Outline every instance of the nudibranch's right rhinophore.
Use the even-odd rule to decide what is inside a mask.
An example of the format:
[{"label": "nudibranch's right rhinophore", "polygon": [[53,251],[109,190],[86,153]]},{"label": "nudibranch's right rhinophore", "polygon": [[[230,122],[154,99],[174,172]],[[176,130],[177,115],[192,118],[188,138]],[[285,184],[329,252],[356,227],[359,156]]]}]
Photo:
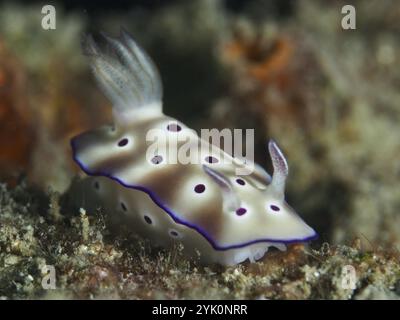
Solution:
[{"label": "nudibranch's right rhinophore", "polygon": [[[305,223],[285,201],[284,192],[288,169],[286,159],[275,142],[271,140],[268,145],[274,171],[272,177],[259,166],[253,165],[249,175],[237,175],[237,167],[249,167],[249,163],[233,158],[222,150],[200,139],[195,132],[176,119],[164,115],[162,109],[162,85],[156,67],[147,55],[126,32],[122,31],[119,39],[103,35],[102,43],[89,36],[84,41],[84,52],[89,56],[94,74],[104,92],[113,103],[114,125],[102,127],[82,134],[72,139],[73,157],[82,170],[92,177],[87,184],[107,211],[126,217],[127,222],[132,230],[158,245],[168,247],[177,242],[182,243],[187,254],[195,257],[198,252],[203,263],[219,263],[223,265],[232,265],[248,260],[253,261],[261,259],[270,246],[285,250],[288,243],[308,241],[316,237],[315,231]],[[148,158],[150,143],[145,137],[151,129],[158,129],[167,137],[185,137],[196,143],[207,155],[198,163],[173,163],[168,154],[156,149]],[[176,148],[182,147],[188,139],[179,139]],[[221,161],[223,157],[233,161]]]}]

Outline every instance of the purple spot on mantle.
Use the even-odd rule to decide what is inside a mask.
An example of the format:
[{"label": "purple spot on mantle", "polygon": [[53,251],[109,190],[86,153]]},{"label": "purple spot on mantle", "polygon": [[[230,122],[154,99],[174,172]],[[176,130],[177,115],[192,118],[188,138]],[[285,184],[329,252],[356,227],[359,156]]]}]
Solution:
[{"label": "purple spot on mantle", "polygon": [[236,214],[239,216],[245,215],[244,214],[248,211],[244,208],[240,208],[236,210]]},{"label": "purple spot on mantle", "polygon": [[121,139],[118,143],[118,146],[121,147],[126,146],[128,143],[128,139],[126,138]]},{"label": "purple spot on mantle", "polygon": [[204,159],[209,163],[218,163],[218,159],[212,156],[208,156]]},{"label": "purple spot on mantle", "polygon": [[280,208],[278,206],[274,205],[270,205],[270,208],[274,211],[280,211]]},{"label": "purple spot on mantle", "polygon": [[199,184],[195,186],[194,191],[197,193],[203,193],[205,190],[205,185],[203,184]]},{"label": "purple spot on mantle", "polygon": [[144,217],[145,222],[149,224],[152,224],[152,222],[151,218],[146,215]]},{"label": "purple spot on mantle", "polygon": [[244,184],[245,186],[245,181],[242,179],[238,178],[237,180],[236,178],[236,181],[238,184],[243,186]]},{"label": "purple spot on mantle", "polygon": [[170,230],[170,235],[174,237],[178,237],[179,235],[176,231],[172,230],[171,232]]},{"label": "purple spot on mantle", "polygon": [[162,162],[163,160],[162,156],[158,155],[154,156],[151,160],[152,163],[154,164],[158,164]]},{"label": "purple spot on mantle", "polygon": [[167,127],[167,129],[168,131],[177,132],[181,131],[182,127],[177,124],[173,123],[171,125],[170,123]]}]

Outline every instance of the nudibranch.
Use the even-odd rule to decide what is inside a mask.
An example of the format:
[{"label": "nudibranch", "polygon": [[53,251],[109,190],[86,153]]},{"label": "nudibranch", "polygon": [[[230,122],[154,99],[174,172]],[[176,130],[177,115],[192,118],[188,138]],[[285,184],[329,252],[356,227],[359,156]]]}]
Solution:
[{"label": "nudibranch", "polygon": [[[181,122],[162,113],[162,85],[157,69],[149,57],[124,30],[118,39],[102,35],[101,42],[88,35],[83,42],[84,52],[89,58],[96,79],[113,106],[114,123],[76,136],[71,141],[74,159],[83,171],[91,177],[85,188],[90,188],[107,211],[123,216],[132,231],[148,239],[154,244],[169,247],[178,242],[182,243],[185,253],[190,256],[200,256],[202,263],[218,263],[224,265],[238,264],[248,259],[252,262],[262,258],[270,246],[285,250],[288,243],[308,241],[316,237],[316,232],[304,222],[286,202],[284,192],[288,169],[287,161],[275,142],[271,140],[267,146],[274,166],[272,178],[261,166],[254,165],[249,175],[237,175],[237,167],[249,165],[204,140],[198,144],[210,154],[198,163],[172,163],[164,151],[156,149],[151,157],[147,156],[150,143],[146,137],[148,131],[157,129],[167,137],[185,136],[200,141],[196,133]],[[185,139],[179,139],[175,148],[185,144]],[[232,162],[220,161],[223,155],[227,160],[231,157]]]}]

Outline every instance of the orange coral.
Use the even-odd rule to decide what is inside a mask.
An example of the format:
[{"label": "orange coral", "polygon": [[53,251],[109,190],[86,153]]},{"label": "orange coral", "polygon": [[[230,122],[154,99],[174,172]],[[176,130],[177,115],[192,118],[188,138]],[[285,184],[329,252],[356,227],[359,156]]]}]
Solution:
[{"label": "orange coral", "polygon": [[288,39],[283,37],[275,40],[269,48],[264,48],[262,44],[258,40],[248,43],[239,39],[234,39],[231,43],[226,44],[223,51],[226,59],[231,63],[235,63],[235,60],[240,60],[245,66],[247,76],[252,77],[266,84],[272,81],[277,81],[284,85],[287,81],[287,68],[293,53],[293,48]]},{"label": "orange coral", "polygon": [[[250,106],[249,111],[258,117],[268,114],[269,119],[284,118],[286,123],[292,120],[305,127],[321,122],[314,117],[320,117],[319,113],[311,109],[307,102],[313,91],[310,87],[314,85],[315,77],[320,69],[312,55],[305,49],[303,45],[292,37],[284,34],[277,34],[273,37],[264,37],[261,32],[253,31],[258,35],[246,36],[240,33],[234,34],[232,38],[222,46],[221,55],[222,62],[228,66],[234,77],[232,95],[234,100],[241,101],[238,105]],[[239,84],[240,90],[236,89]]]},{"label": "orange coral", "polygon": [[35,135],[32,126],[32,116],[28,107],[26,79],[23,68],[15,58],[9,53],[0,41],[0,143],[1,147],[0,160],[0,175],[10,181],[15,171],[25,167],[28,165],[32,148],[35,140]]},{"label": "orange coral", "polygon": [[[0,143],[1,147],[0,158],[0,178],[10,183],[21,173],[26,174],[31,181],[42,186],[52,185],[60,177],[64,176],[75,168],[72,161],[68,162],[71,157],[69,145],[69,138],[85,129],[89,128],[99,122],[104,123],[109,115],[108,108],[96,105],[106,103],[98,96],[92,97],[87,91],[85,86],[77,86],[75,79],[82,75],[76,70],[72,71],[63,67],[58,56],[48,60],[48,65],[38,74],[27,69],[23,62],[18,60],[6,47],[4,43],[0,41]],[[52,163],[51,167],[42,164],[46,163]],[[59,77],[60,72],[64,77]],[[34,76],[36,81],[31,81]]]}]

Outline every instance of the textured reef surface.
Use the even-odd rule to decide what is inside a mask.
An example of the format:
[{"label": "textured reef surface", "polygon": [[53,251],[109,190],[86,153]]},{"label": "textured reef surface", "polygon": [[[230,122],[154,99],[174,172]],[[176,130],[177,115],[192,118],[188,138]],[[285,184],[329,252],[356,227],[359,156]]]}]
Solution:
[{"label": "textured reef surface", "polygon": [[[268,253],[263,259],[256,263],[246,263],[233,267],[224,268],[217,265],[201,266],[196,259],[188,260],[182,255],[182,249],[178,246],[170,251],[154,249],[146,241],[136,238],[127,230],[117,235],[113,233],[106,216],[100,211],[91,213],[81,210],[80,214],[73,216],[60,212],[59,194],[52,192],[46,194],[28,188],[23,183],[10,191],[3,184],[0,188],[0,298],[7,299],[40,298],[45,299],[206,299],[384,299],[398,299],[400,294],[400,253],[395,249],[385,249],[373,247],[361,248],[360,240],[355,240],[352,244],[331,246],[326,242],[317,249],[308,248],[301,245],[292,245],[286,253],[278,251]],[[56,271],[56,289],[42,289],[42,280],[45,275],[42,271],[45,265],[53,265]],[[355,267],[357,278],[354,288],[347,288],[343,285],[343,268],[346,264]]]},{"label": "textured reef surface", "polygon": [[[174,1],[158,8],[134,7],[128,10],[99,10],[96,14],[77,8],[64,9],[56,4],[59,30],[34,32],[40,25],[40,7],[1,3],[0,11],[0,297],[6,299],[43,298],[188,299],[192,298],[309,299],[400,299],[400,293],[400,149],[399,38],[400,4],[395,1],[353,1],[357,11],[357,29],[344,31],[340,26],[342,1],[332,3],[317,1],[247,1],[239,7],[227,7],[223,1]],[[256,128],[256,161],[272,172],[266,149],[266,139],[276,138],[290,162],[291,174],[287,187],[288,200],[320,235],[320,240],[307,245],[291,245],[286,253],[270,251],[261,261],[225,268],[216,265],[202,266],[197,261],[184,258],[180,246],[171,251],[160,250],[125,230],[118,232],[110,219],[111,212],[71,206],[70,183],[81,175],[72,160],[69,139],[76,134],[111,120],[109,103],[96,87],[87,64],[80,52],[80,35],[90,29],[117,34],[121,25],[129,30],[150,54],[160,70],[164,85],[164,107],[167,113],[195,128]],[[54,265],[56,273],[56,290],[42,289],[42,268],[46,265]],[[355,287],[343,286],[345,266],[352,266],[356,274]]]}]

